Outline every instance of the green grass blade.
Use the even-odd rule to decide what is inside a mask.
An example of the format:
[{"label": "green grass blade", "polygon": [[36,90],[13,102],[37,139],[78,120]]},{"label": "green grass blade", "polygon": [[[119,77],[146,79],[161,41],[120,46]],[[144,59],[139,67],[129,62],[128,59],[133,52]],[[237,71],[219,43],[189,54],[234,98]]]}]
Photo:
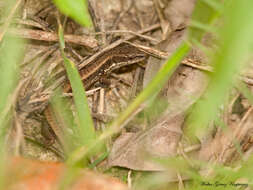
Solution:
[{"label": "green grass blade", "polygon": [[54,0],[55,5],[57,6],[62,13],[70,17],[76,21],[83,26],[84,26],[88,27],[92,25],[91,22],[88,10],[88,8],[86,0]]},{"label": "green grass blade", "polygon": [[222,13],[223,11],[223,6],[222,2],[218,0],[219,1],[215,0],[202,0],[203,2],[217,12]]},{"label": "green grass blade", "polygon": [[[77,112],[77,116],[79,124],[80,136],[80,141],[81,141],[83,145],[88,146],[91,142],[95,140],[96,136],[93,123],[88,105],[87,96],[86,98],[85,92],[80,75],[74,63],[66,57],[62,45],[65,43],[61,40],[60,45],[61,43],[62,52],[62,56],[64,60],[64,65],[67,72],[67,75],[71,85],[73,94],[74,101]],[[61,28],[59,30],[59,39],[63,39],[63,32]]]},{"label": "green grass blade", "polygon": [[191,23],[190,27],[191,26],[193,28],[202,30],[204,32],[208,32],[216,34],[215,33],[217,32],[214,27],[209,25],[210,24],[204,24],[200,22],[192,20]]},{"label": "green grass blade", "polygon": [[[193,40],[199,41],[201,40],[203,36],[206,31],[202,29],[203,25],[206,30],[207,27],[210,31],[211,26],[208,27],[204,25],[210,25],[211,22],[220,15],[220,13],[215,7],[211,6],[208,5],[210,4],[206,2],[206,1],[210,2],[207,0],[197,0],[194,11],[192,17],[193,24],[190,25],[189,32],[189,40],[195,39]],[[214,0],[213,4],[217,5],[219,1],[218,0]],[[197,24],[195,23],[199,23],[196,25],[199,27],[193,27]]]},{"label": "green grass blade", "polygon": [[15,96],[14,92],[18,81],[19,71],[18,62],[23,54],[22,47],[22,41],[14,38],[9,37],[7,33],[3,39],[0,49],[0,81],[2,81],[0,87],[0,189],[5,189],[2,188],[4,181],[4,175],[5,177],[4,169],[6,165],[6,159],[7,153],[5,141],[6,133],[11,126],[11,117],[12,117],[11,113],[13,106],[15,102]]},{"label": "green grass blade", "polygon": [[[6,34],[2,42],[2,46],[0,50],[0,81],[2,81],[0,88],[0,156],[1,154],[0,161],[0,190],[3,185],[4,181],[4,173],[3,173],[5,165],[6,160],[7,152],[5,145],[6,132],[10,128],[11,124],[10,119],[11,121],[11,110],[13,102],[13,93],[18,80],[18,64],[17,62],[20,57],[21,50],[21,44],[15,39],[8,37],[8,34]],[[16,53],[14,57],[14,52]]]},{"label": "green grass blade", "polygon": [[15,96],[14,92],[18,82],[19,72],[19,67],[18,63],[23,55],[23,51],[22,47],[23,45],[23,41],[15,38],[10,37],[8,34],[8,28],[10,23],[18,8],[21,3],[20,0],[16,1],[12,0],[9,0],[5,7],[0,11],[2,11],[1,15],[5,17],[5,21],[3,25],[3,29],[0,34],[0,79],[1,83],[0,88],[0,189],[5,189],[4,184],[6,175],[5,170],[7,159],[7,153],[5,141],[7,131],[11,125],[11,109],[15,101]]}]

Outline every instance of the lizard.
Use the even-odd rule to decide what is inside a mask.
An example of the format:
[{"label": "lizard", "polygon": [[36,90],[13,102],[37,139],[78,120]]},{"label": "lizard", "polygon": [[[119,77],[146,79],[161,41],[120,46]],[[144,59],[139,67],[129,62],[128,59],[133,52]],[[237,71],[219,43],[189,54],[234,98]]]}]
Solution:
[{"label": "lizard", "polygon": [[[85,89],[89,89],[94,83],[99,82],[100,79],[107,76],[114,70],[127,65],[143,61],[147,58],[146,54],[137,48],[130,45],[126,43],[122,43],[117,46],[113,48],[103,52],[98,56],[90,62],[86,64],[81,68],[79,68],[79,73]],[[60,145],[64,148],[64,141],[63,132],[60,125],[57,121],[53,110],[51,105],[49,104],[45,109],[43,113],[45,116],[47,122],[54,133]],[[71,87],[70,82],[66,80],[63,86],[63,92],[67,93],[71,91]]]}]

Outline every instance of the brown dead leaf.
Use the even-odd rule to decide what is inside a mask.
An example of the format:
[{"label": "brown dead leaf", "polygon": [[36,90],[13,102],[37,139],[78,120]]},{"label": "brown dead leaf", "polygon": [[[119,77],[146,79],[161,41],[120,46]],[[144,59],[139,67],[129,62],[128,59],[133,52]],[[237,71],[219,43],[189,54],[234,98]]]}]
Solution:
[{"label": "brown dead leaf", "polygon": [[183,122],[183,117],[181,115],[173,117],[169,120],[164,120],[164,118],[156,123],[155,126],[150,129],[136,133],[125,133],[120,136],[115,142],[109,158],[109,166],[118,166],[125,167],[137,170],[144,170],[157,171],[164,170],[162,167],[155,163],[154,163],[147,159],[147,155],[152,156],[156,156],[163,157],[172,156],[176,155],[177,149],[177,143],[180,139],[181,135],[181,129],[177,126],[181,126]]},{"label": "brown dead leaf", "polygon": [[109,157],[108,166],[118,166],[125,167],[137,170],[151,170],[155,171],[164,170],[161,166],[151,161],[147,155],[165,158],[169,156],[175,156],[177,153],[177,146],[182,134],[181,128],[184,120],[186,110],[193,104],[202,93],[206,86],[208,79],[205,73],[186,66],[181,66],[174,74],[168,84],[167,95],[169,106],[163,115],[146,130],[136,133],[128,133],[122,134],[115,142]]}]

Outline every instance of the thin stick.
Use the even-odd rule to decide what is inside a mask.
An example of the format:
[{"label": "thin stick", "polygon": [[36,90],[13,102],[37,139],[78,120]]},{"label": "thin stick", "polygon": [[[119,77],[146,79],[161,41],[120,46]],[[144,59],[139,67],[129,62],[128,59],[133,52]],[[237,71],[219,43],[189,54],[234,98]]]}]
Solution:
[{"label": "thin stick", "polygon": [[[46,41],[58,42],[59,40],[58,35],[54,33],[50,32],[43,31],[39,30],[25,29],[17,29],[13,28],[9,30],[9,32],[10,34],[21,38],[37,40]],[[98,47],[98,43],[96,39],[89,36],[81,35],[83,36],[77,35],[72,35],[68,34],[70,35],[64,35],[64,38],[66,42],[68,42],[85,46],[91,49],[97,48]],[[3,32],[4,32],[5,29],[4,28],[0,30]]]},{"label": "thin stick", "polygon": [[160,41],[156,39],[146,35],[141,34],[137,32],[126,30],[110,30],[112,31],[97,32],[94,34],[106,34],[121,33],[125,33],[137,36],[144,39],[155,42],[156,43],[157,43]]}]

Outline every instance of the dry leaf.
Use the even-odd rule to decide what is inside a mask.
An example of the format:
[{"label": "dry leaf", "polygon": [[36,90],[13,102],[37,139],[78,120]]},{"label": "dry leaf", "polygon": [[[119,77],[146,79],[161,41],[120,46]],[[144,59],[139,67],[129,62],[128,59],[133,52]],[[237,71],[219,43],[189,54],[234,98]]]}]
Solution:
[{"label": "dry leaf", "polygon": [[177,146],[182,134],[181,130],[185,115],[186,110],[197,100],[204,90],[208,81],[206,74],[198,70],[196,70],[186,66],[181,66],[174,74],[169,83],[167,95],[169,106],[163,115],[146,130],[136,133],[128,133],[122,134],[115,142],[109,157],[108,166],[118,166],[125,167],[137,170],[150,170],[155,171],[163,170],[162,167],[148,159],[148,155],[151,156],[165,157],[177,155]]}]

